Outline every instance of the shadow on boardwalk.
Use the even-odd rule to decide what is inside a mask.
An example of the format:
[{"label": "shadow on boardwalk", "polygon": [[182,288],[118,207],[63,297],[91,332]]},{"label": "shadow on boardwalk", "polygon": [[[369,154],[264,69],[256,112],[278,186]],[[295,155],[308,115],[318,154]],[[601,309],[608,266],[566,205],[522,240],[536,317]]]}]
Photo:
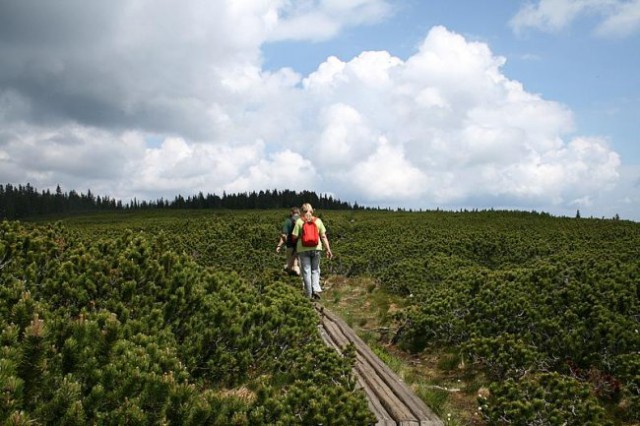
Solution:
[{"label": "shadow on boardwalk", "polygon": [[370,409],[377,417],[377,425],[384,426],[400,425],[405,426],[438,426],[444,424],[421,399],[420,400],[400,378],[373,353],[369,348],[342,319],[320,305],[315,305],[321,319],[320,333],[327,344],[340,352],[350,343],[354,344],[356,351],[356,364],[354,368],[358,383],[364,390],[368,398]]}]

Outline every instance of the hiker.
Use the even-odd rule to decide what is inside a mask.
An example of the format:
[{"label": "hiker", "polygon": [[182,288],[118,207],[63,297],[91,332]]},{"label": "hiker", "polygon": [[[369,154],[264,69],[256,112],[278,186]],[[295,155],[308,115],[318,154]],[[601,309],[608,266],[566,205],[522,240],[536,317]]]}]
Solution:
[{"label": "hiker", "polygon": [[276,253],[280,253],[282,247],[286,245],[286,262],[284,268],[286,272],[292,275],[300,275],[299,259],[296,253],[296,246],[295,241],[292,236],[292,232],[296,222],[300,215],[300,209],[297,207],[292,207],[290,211],[290,216],[283,222],[279,241],[276,249]]},{"label": "hiker", "polygon": [[296,250],[299,258],[302,271],[303,283],[306,296],[312,299],[320,299],[320,294],[322,291],[320,284],[320,259],[324,244],[328,260],[333,257],[325,227],[322,220],[313,216],[313,207],[308,203],[302,204],[302,215],[296,222],[292,234],[296,242]]}]

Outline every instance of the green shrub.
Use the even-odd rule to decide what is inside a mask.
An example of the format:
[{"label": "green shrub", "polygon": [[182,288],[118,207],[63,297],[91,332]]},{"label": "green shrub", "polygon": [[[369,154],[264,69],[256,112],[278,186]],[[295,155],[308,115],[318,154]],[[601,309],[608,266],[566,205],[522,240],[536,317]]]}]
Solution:
[{"label": "green shrub", "polygon": [[554,373],[527,376],[519,380],[509,379],[501,383],[493,383],[490,388],[490,394],[488,398],[479,397],[479,409],[484,420],[493,425],[548,425],[603,426],[611,423],[606,420],[604,410],[590,393],[589,387],[573,379]]}]

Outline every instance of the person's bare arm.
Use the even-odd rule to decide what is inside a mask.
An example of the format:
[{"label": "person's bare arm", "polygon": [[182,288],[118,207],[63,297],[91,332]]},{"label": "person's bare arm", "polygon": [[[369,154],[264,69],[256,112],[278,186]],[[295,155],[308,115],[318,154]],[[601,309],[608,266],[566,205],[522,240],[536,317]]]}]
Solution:
[{"label": "person's bare arm", "polygon": [[327,258],[332,260],[333,254],[331,250],[328,238],[325,233],[321,237],[322,242],[326,250]]},{"label": "person's bare arm", "polygon": [[282,246],[286,243],[287,239],[287,235],[285,234],[281,234],[280,237],[280,239],[276,248],[276,253],[279,253]]}]

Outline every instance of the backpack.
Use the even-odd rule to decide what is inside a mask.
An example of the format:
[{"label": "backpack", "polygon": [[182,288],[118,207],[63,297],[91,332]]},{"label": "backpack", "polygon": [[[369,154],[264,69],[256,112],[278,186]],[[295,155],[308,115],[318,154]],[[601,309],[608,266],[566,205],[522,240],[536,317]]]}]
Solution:
[{"label": "backpack", "polygon": [[294,237],[292,233],[293,230],[298,217],[297,215],[295,216],[290,218],[289,221],[288,232],[287,236],[286,245],[288,247],[294,247],[295,249],[296,243]]},{"label": "backpack", "polygon": [[319,242],[319,231],[318,227],[316,223],[316,219],[315,217],[310,221],[304,221],[302,228],[301,240],[301,244],[306,247],[316,247]]}]

